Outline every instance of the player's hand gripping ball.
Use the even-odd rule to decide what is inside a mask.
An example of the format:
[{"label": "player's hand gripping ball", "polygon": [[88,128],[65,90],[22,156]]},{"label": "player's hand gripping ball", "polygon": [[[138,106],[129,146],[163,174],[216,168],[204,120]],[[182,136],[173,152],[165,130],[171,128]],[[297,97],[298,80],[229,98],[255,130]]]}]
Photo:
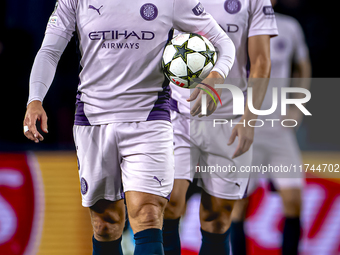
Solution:
[{"label": "player's hand gripping ball", "polygon": [[210,41],[204,37],[200,35],[192,33],[184,33],[178,35],[171,40],[166,46],[163,53],[162,66],[163,71],[166,77],[174,84],[184,88],[193,88],[202,80],[207,77],[217,61],[217,53],[214,47]]}]

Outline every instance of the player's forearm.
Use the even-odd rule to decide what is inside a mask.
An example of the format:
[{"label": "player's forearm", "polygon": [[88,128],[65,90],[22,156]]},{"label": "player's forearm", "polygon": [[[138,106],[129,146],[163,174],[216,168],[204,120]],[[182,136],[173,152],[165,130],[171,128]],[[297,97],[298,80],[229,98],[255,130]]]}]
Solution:
[{"label": "player's forearm", "polygon": [[32,69],[30,79],[30,83],[28,104],[33,101],[37,100],[42,102],[53,80],[59,60],[68,42],[65,38],[56,35],[50,34],[46,34],[43,42],[42,46],[36,56]]},{"label": "player's forearm", "polygon": [[214,46],[217,48],[218,52],[218,59],[213,69],[213,71],[215,71],[219,73],[224,77],[222,78],[226,78],[234,63],[235,57],[236,52],[235,47],[232,41],[228,36],[220,35],[221,38],[218,40],[216,40]]},{"label": "player's forearm", "polygon": [[[260,57],[252,64],[248,81],[248,87],[252,87],[252,104],[255,109],[260,110],[264,99],[266,94],[270,76],[271,66],[271,62],[270,58],[264,57]],[[251,112],[248,106],[248,100],[247,100],[244,117],[243,118],[247,120],[255,119],[259,116]]]},{"label": "player's forearm", "polygon": [[217,50],[218,54],[217,61],[213,69],[212,70],[217,72],[221,74],[223,78],[227,77],[234,63],[235,59],[236,52],[235,45],[225,32],[221,28],[214,19],[210,18],[208,24],[202,32],[205,37],[212,43]]}]

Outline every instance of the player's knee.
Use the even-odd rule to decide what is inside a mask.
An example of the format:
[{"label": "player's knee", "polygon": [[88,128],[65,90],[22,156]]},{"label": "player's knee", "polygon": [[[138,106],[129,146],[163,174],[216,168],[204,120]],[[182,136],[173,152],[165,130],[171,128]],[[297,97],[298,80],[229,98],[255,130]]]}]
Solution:
[{"label": "player's knee", "polygon": [[236,201],[232,211],[232,217],[231,215],[232,220],[237,222],[240,221],[244,221],[246,214],[249,202],[249,199],[247,198],[239,200]]},{"label": "player's knee", "polygon": [[129,213],[129,217],[133,219],[139,226],[140,228],[145,229],[161,226],[162,222],[163,208],[157,204],[153,204],[147,203],[148,204],[144,204],[140,205],[138,209],[130,211]]},{"label": "player's knee", "polygon": [[97,240],[101,240],[105,241],[114,240],[118,238],[121,234],[123,230],[125,222],[125,218],[118,212],[108,212],[110,213],[105,213],[102,215],[97,215],[93,217],[92,218],[92,222],[94,234]]},{"label": "player's knee", "polygon": [[214,210],[215,209],[211,208],[208,210],[201,210],[200,217],[202,228],[206,228],[205,230],[209,232],[216,233],[225,233],[228,229],[230,227],[231,221],[231,215],[232,209],[231,207],[226,205],[227,206],[223,206],[223,210],[222,208]]},{"label": "player's knee", "polygon": [[184,213],[185,207],[185,195],[183,199],[179,193],[178,195],[171,196],[170,200],[167,204],[165,209],[164,218],[167,219],[177,219],[181,217]]},{"label": "player's knee", "polygon": [[104,200],[99,200],[95,205],[90,208],[90,213],[93,230],[96,239],[100,241],[110,241],[115,240],[121,236],[124,227],[125,221],[125,206],[122,200],[116,202],[112,202]]},{"label": "player's knee", "polygon": [[284,201],[284,205],[285,215],[289,217],[296,217],[300,215],[301,205],[301,198],[298,196],[287,196],[289,197],[285,197]]},{"label": "player's knee", "polygon": [[231,223],[231,219],[230,214],[228,214],[221,212],[212,212],[210,211],[209,213],[205,213],[200,215],[201,223],[202,228],[207,231],[213,233],[225,233],[229,227]]},{"label": "player's knee", "polygon": [[190,184],[188,180],[182,179],[175,179],[173,188],[170,199],[166,206],[164,216],[165,219],[177,219],[181,217],[184,214],[185,210],[186,199],[186,195],[189,185]]}]

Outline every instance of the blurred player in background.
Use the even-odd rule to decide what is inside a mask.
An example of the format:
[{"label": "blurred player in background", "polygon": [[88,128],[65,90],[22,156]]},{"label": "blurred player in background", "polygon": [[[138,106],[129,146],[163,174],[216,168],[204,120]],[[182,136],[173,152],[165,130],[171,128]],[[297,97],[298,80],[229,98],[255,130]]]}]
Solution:
[{"label": "blurred player in background", "polygon": [[[194,169],[197,164],[201,166],[236,166],[238,170],[242,166],[251,165],[252,155],[251,146],[255,129],[247,125],[237,125],[233,128],[228,125],[219,125],[213,127],[213,119],[223,119],[232,120],[237,123],[258,117],[250,112],[247,105],[244,116],[236,116],[232,114],[232,95],[226,91],[222,91],[222,97],[223,106],[219,105],[213,115],[196,118],[200,111],[195,102],[192,109],[186,99],[190,97],[191,102],[198,94],[197,88],[190,96],[191,91],[172,85],[172,120],[174,128],[175,179],[173,192],[165,210],[163,232],[165,255],[180,254],[179,221],[184,212],[188,187],[193,180]],[[247,0],[205,0],[201,2],[207,12],[211,13],[216,20],[231,38],[237,48],[235,63],[224,83],[236,85],[245,92],[248,85],[253,87],[254,94],[253,99],[255,109],[260,108],[266,92],[270,70],[270,37],[278,34],[274,15],[270,0],[251,1]],[[247,176],[239,177],[236,172],[226,174],[216,174],[198,179],[198,185],[202,187],[200,211],[200,219],[202,238],[200,254],[229,254],[229,228],[231,221],[231,212],[235,201],[244,197],[248,182]],[[249,80],[247,83],[247,64],[249,56],[250,68]],[[208,111],[210,115],[213,110],[208,107]]]},{"label": "blurred player in background", "polygon": [[[271,47],[271,80],[268,87],[267,93],[261,109],[269,109],[272,104],[272,87],[299,86],[308,89],[311,73],[311,68],[308,51],[305,41],[302,29],[297,21],[291,17],[277,13],[275,13],[279,34],[279,36],[272,39],[270,43]],[[263,127],[255,129],[253,161],[253,165],[257,166],[264,165],[279,166],[302,165],[302,160],[293,128],[284,128],[280,125],[272,128],[270,123],[266,122]],[[303,173],[297,172],[290,176],[280,173],[275,177],[272,173],[268,174],[276,189],[278,190],[283,202],[285,220],[283,232],[282,250],[282,254],[287,255],[293,255],[298,253],[298,247],[300,231],[301,191],[303,187],[304,179]],[[245,238],[245,234],[243,228],[243,224],[248,203],[248,198],[237,202],[232,215],[233,220],[232,227],[233,234],[232,245],[233,254],[238,255],[246,255]],[[290,105],[284,119],[291,119],[295,120],[300,124],[302,120],[303,114],[295,105]],[[255,191],[258,181],[256,174],[251,174],[249,189],[249,194]],[[282,119],[279,107],[271,116],[261,116],[260,119]],[[293,84],[290,84],[290,77],[301,78],[307,78],[301,79],[293,80]],[[276,3],[276,0],[272,0],[273,7]]]},{"label": "blurred player in background", "polygon": [[172,37],[173,28],[180,30],[203,34],[221,49],[219,59],[208,78],[221,78],[225,77],[234,60],[234,44],[210,15],[202,11],[200,3],[195,0],[154,1],[150,3],[128,0],[110,1],[104,0],[99,3],[95,1],[59,0],[49,20],[42,46],[35,59],[30,78],[30,91],[26,115],[24,121],[24,132],[26,137],[36,142],[42,141],[43,137],[36,127],[36,120],[41,121],[41,130],[47,134],[47,116],[42,106],[42,102],[52,82],[58,62],[74,32],[78,34],[81,57],[81,71],[76,103],[74,137],[77,153],[83,207],[90,207],[90,214],[94,232],[93,241],[93,255],[122,254],[121,237],[125,221],[125,207],[123,197],[124,191],[129,220],[135,237],[135,254],[163,254],[162,236],[163,212],[173,186],[174,175],[173,146],[173,135],[169,108],[170,90],[168,82],[161,71],[161,59],[164,47],[168,39]]}]

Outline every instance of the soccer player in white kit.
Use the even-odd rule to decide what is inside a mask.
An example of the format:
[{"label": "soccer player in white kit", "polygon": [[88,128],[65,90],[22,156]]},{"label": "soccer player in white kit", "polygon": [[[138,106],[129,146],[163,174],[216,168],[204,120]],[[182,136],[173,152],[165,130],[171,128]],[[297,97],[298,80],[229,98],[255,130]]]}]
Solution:
[{"label": "soccer player in white kit", "polygon": [[[271,80],[268,86],[267,93],[263,102],[262,109],[269,109],[272,104],[272,88],[275,87],[279,89],[282,87],[290,86],[290,77],[299,78],[293,85],[309,89],[309,78],[311,75],[311,70],[308,51],[302,30],[298,22],[293,18],[282,14],[276,13],[276,18],[279,35],[271,40],[271,60],[272,64],[271,73]],[[297,167],[302,165],[302,161],[299,149],[293,128],[285,128],[280,125],[271,127],[272,123],[264,122],[265,124],[262,128],[255,128],[253,162],[251,163],[255,166],[265,165],[278,166],[288,166],[292,165]],[[282,254],[287,255],[291,255],[298,254],[298,247],[300,232],[300,223],[301,191],[304,181],[304,175],[299,170],[295,173],[267,173],[267,177],[271,180],[274,186],[279,192],[282,198],[284,209],[285,220],[283,232],[282,247]],[[243,230],[243,223],[245,214],[247,209],[248,199],[244,199],[237,202],[232,216],[233,220],[233,225],[236,235],[232,240],[233,251],[238,250],[233,254],[246,254],[245,246],[240,246],[239,243],[245,243],[245,236]],[[261,116],[260,119],[295,119],[300,125],[303,114],[295,105],[288,107],[287,116],[282,116],[279,107],[274,113],[269,116]],[[249,195],[254,192],[258,184],[258,176],[251,174],[249,186]],[[273,7],[277,1],[272,0]]]},{"label": "soccer player in white kit", "polygon": [[52,82],[59,59],[74,32],[78,34],[79,42],[81,72],[76,101],[74,136],[77,153],[82,199],[82,206],[89,207],[94,232],[93,239],[93,255],[121,254],[121,237],[125,220],[124,192],[130,222],[135,238],[135,254],[163,254],[162,231],[163,212],[172,190],[174,177],[173,142],[173,133],[170,121],[170,91],[169,84],[161,71],[161,57],[168,39],[172,37],[173,28],[204,35],[220,50],[218,62],[208,77],[224,78],[234,61],[235,49],[231,40],[208,13],[204,12],[200,3],[195,0],[144,1],[140,0],[120,0],[116,1],[102,0],[59,0],[49,20],[43,42],[34,62],[30,79],[30,91],[27,109],[24,121],[24,132],[26,137],[36,142],[42,141],[43,137],[37,130],[35,121],[40,120],[42,131],[47,133],[47,116],[42,106],[42,102]]},{"label": "soccer player in white kit", "polygon": [[[219,105],[213,114],[200,118],[190,117],[190,113],[197,116],[196,104],[192,109],[186,99],[193,100],[197,94],[189,95],[190,91],[172,85],[172,118],[174,129],[175,178],[174,187],[171,198],[165,210],[163,234],[165,254],[180,254],[179,225],[179,220],[185,209],[185,197],[189,184],[192,180],[196,165],[203,166],[234,166],[238,169],[251,164],[252,154],[251,146],[254,132],[253,128],[247,125],[233,125],[218,125],[213,127],[213,119],[225,119],[240,122],[256,118],[247,107],[244,116],[235,116],[232,112],[233,104],[231,94],[226,91],[222,91],[221,99],[224,106]],[[260,0],[256,1],[244,0],[206,0],[201,1],[206,11],[210,13],[227,33],[234,43],[236,48],[236,55],[235,62],[224,83],[235,85],[245,92],[248,86],[246,66],[249,58],[250,63],[249,86],[253,87],[254,94],[253,99],[254,107],[259,109],[265,94],[270,71],[270,37],[278,34],[275,19],[270,0]],[[198,185],[202,187],[202,192],[200,210],[200,218],[202,237],[202,242],[200,254],[229,254],[229,231],[231,211],[236,200],[243,198],[246,192],[248,181],[247,175],[240,176],[236,173],[214,173],[211,177],[203,176],[198,181]]]}]

